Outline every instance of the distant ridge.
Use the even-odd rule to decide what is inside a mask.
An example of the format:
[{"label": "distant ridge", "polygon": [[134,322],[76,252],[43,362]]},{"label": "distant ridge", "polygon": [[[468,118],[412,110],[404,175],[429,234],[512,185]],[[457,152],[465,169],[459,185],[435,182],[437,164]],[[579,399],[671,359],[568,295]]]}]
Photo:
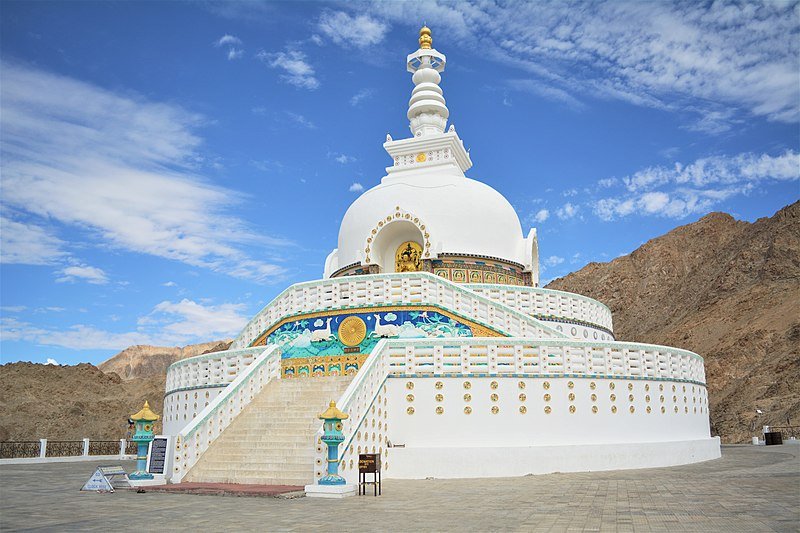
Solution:
[{"label": "distant ridge", "polygon": [[178,360],[206,353],[225,350],[232,344],[229,340],[189,345],[182,347],[165,347],[145,345],[134,345],[124,350],[100,364],[97,367],[104,372],[114,372],[124,380],[140,378],[160,377],[164,379],[167,367]]},{"label": "distant ridge", "polygon": [[688,349],[704,356],[710,400],[712,433],[721,435],[724,442],[745,442],[760,432],[763,425],[786,425],[787,417],[800,426],[800,202],[795,202],[770,217],[751,223],[736,220],[726,213],[710,213],[694,223],[679,227],[648,242],[630,254],[606,263],[591,263],[580,270],[553,281],[546,287],[579,293],[598,299],[610,307],[614,316],[614,329],[618,339],[669,345]]}]

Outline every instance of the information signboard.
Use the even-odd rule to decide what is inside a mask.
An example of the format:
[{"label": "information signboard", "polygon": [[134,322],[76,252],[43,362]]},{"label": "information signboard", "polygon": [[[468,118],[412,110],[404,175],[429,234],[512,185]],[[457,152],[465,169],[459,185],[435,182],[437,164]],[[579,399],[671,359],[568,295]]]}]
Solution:
[{"label": "information signboard", "polygon": [[168,438],[164,437],[156,437],[151,444],[147,467],[147,471],[152,474],[164,474],[169,442]]},{"label": "information signboard", "polygon": [[104,492],[114,492],[115,484],[120,485],[123,483],[129,487],[130,484],[127,473],[121,466],[102,466],[97,468],[90,478],[84,485],[81,491]]}]

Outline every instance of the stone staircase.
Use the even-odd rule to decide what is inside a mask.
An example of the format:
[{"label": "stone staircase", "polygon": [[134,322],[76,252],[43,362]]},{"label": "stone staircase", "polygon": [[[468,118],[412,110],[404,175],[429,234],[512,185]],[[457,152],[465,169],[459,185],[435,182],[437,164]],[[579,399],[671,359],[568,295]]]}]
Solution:
[{"label": "stone staircase", "polygon": [[353,376],[331,377],[282,379],[273,380],[264,389],[211,445],[183,480],[187,482],[230,483],[284,485],[302,485],[314,483],[314,468],[315,434],[321,423],[317,416],[327,408],[330,401],[339,399]]}]

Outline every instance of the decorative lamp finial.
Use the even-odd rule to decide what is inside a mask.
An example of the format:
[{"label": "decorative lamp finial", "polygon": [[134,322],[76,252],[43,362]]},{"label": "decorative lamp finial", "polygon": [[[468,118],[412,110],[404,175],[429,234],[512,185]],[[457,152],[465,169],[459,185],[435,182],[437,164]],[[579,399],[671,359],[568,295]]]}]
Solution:
[{"label": "decorative lamp finial", "polygon": [[419,41],[420,49],[432,49],[432,43],[431,30],[425,24],[421,29],[419,33]]}]

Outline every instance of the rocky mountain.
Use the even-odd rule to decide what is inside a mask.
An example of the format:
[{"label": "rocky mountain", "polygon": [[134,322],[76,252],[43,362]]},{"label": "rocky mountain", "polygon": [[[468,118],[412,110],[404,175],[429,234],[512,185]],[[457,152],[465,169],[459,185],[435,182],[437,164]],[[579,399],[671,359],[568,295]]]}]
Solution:
[{"label": "rocky mountain", "polygon": [[618,339],[668,345],[689,349],[704,357],[709,391],[712,433],[721,435],[724,442],[746,442],[765,425],[784,426],[789,420],[800,427],[800,201],[782,209],[773,216],[752,222],[738,221],[725,213],[711,213],[694,223],[680,227],[648,242],[630,254],[606,263],[592,263],[580,270],[550,283],[547,287],[583,294],[604,302],[613,312],[615,333]]},{"label": "rocky mountain", "polygon": [[126,436],[128,416],[138,411],[146,399],[158,414],[163,404],[164,378],[123,380],[115,373],[106,374],[89,363],[72,366],[46,365],[21,362],[0,365],[0,440],[37,440],[44,437],[53,440],[78,440],[85,437],[100,440],[117,440]]},{"label": "rocky mountain", "polygon": [[28,363],[9,363],[0,367],[0,440],[37,440],[44,437],[53,440],[78,440],[85,437],[102,440],[114,440],[125,437],[128,416],[138,411],[147,399],[155,413],[162,413],[166,368],[175,361],[188,357],[227,349],[231,341],[217,341],[208,343],[178,347],[132,346],[100,364],[98,368],[90,364],[70,366],[47,365]]},{"label": "rocky mountain", "polygon": [[98,365],[99,369],[106,373],[113,372],[125,380],[138,378],[165,377],[167,367],[178,360],[206,353],[225,350],[230,345],[230,341],[216,341],[179,347],[164,347],[144,345],[133,345]]}]

